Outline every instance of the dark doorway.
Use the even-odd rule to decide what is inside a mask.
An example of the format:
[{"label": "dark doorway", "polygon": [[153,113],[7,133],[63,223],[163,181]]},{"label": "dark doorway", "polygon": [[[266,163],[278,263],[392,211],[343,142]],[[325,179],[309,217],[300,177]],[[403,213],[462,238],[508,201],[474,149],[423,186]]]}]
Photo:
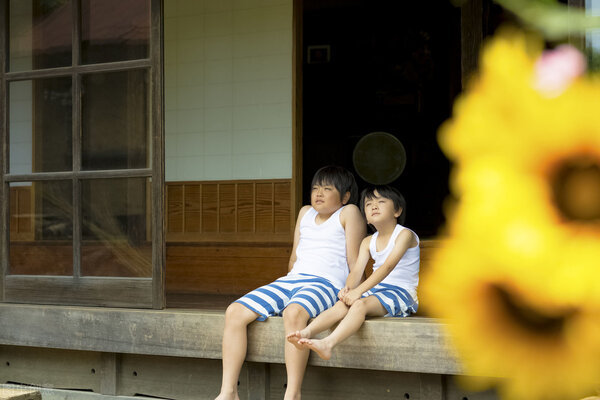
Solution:
[{"label": "dark doorway", "polygon": [[460,10],[452,6],[449,1],[408,2],[395,0],[305,0],[303,8],[303,36],[304,54],[303,79],[303,204],[310,203],[310,181],[315,171],[323,165],[332,164],[344,166],[353,172],[361,189],[367,185],[354,168],[352,158],[354,147],[361,138],[371,132],[381,131],[390,133],[401,141],[406,151],[406,165],[402,174],[390,184],[398,188],[406,197],[408,204],[406,225],[415,230],[422,238],[435,236],[444,221],[443,203],[448,194],[449,163],[437,145],[437,129],[450,115],[453,100],[460,90]]}]

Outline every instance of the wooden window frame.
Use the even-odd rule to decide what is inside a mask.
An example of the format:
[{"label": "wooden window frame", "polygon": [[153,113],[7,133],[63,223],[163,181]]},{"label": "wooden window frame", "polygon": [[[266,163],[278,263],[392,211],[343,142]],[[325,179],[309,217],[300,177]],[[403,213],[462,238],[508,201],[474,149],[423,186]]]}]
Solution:
[{"label": "wooden window frame", "polygon": [[[161,309],[165,307],[165,239],[163,223],[164,195],[164,146],[163,71],[163,0],[150,0],[150,27],[149,58],[134,60],[85,65],[80,65],[81,19],[81,0],[72,0],[72,66],[26,71],[8,72],[9,0],[0,0],[0,19],[5,27],[0,32],[0,54],[6,55],[0,66],[0,131],[0,156],[2,160],[0,179],[0,220],[3,228],[0,234],[0,301],[10,302],[146,308]],[[152,268],[152,278],[89,277],[81,276],[82,215],[81,204],[81,180],[112,178],[141,178],[151,178]],[[86,171],[81,171],[81,131],[82,127],[81,90],[81,75],[93,73],[126,71],[134,69],[143,69],[149,73],[148,96],[149,128],[151,144],[152,168]],[[8,275],[10,243],[9,222],[9,210],[10,182],[58,181],[67,179],[73,182],[73,276],[42,276]],[[9,123],[8,96],[7,89],[10,82],[70,76],[72,80],[72,144],[73,163],[72,171],[14,174],[9,174]]]}]

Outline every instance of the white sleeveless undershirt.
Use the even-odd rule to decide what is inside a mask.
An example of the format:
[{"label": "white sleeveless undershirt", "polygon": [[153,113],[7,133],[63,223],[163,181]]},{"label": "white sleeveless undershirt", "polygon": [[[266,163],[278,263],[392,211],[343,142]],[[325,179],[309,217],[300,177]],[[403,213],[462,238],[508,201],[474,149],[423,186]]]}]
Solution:
[{"label": "white sleeveless undershirt", "polygon": [[[413,231],[409,229],[414,235],[417,241],[417,246],[407,249],[405,253],[398,263],[390,273],[381,283],[388,284],[401,287],[407,290],[415,300],[417,295],[416,291],[419,280],[419,271],[420,255],[419,238]],[[396,225],[392,234],[385,248],[378,252],[376,248],[376,242],[379,232],[375,232],[372,236],[370,243],[370,252],[371,256],[375,262],[373,266],[373,271],[383,265],[385,261],[391,253],[394,247],[396,239],[402,230],[408,229],[400,225]]]},{"label": "white sleeveless undershirt", "polygon": [[339,288],[343,287],[349,272],[346,253],[346,240],[345,231],[340,221],[340,214],[344,206],[334,213],[324,222],[318,225],[315,220],[318,214],[316,210],[311,207],[300,221],[300,237],[296,252],[296,261],[289,274],[308,274],[323,277]]}]

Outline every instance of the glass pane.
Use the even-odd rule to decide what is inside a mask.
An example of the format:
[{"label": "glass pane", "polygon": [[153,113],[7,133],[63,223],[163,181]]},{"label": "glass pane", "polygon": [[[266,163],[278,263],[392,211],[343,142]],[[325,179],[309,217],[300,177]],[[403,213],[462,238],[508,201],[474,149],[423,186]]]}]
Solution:
[{"label": "glass pane", "polygon": [[93,74],[84,76],[82,83],[83,88],[82,103],[82,168],[88,170],[120,169],[143,168],[148,167],[149,136],[148,113],[148,75],[146,70],[133,70],[128,71]]},{"label": "glass pane", "polygon": [[72,181],[45,181],[43,182],[23,182],[10,184],[10,256],[9,274],[44,275],[72,275],[73,268],[72,223]]},{"label": "glass pane", "polygon": [[9,84],[10,109],[9,120],[10,163],[9,170],[11,174],[38,172],[44,172],[67,171],[72,169],[72,108],[71,77],[62,77],[13,82]]},{"label": "glass pane", "polygon": [[103,179],[82,181],[83,222],[82,237],[82,275],[93,276],[152,277],[152,263],[150,183],[147,178],[127,178],[125,179]]},{"label": "glass pane", "polygon": [[148,58],[150,28],[150,0],[82,0],[81,6],[82,20],[82,42],[81,47],[82,63],[87,64]]},{"label": "glass pane", "polygon": [[71,66],[72,22],[72,9],[70,0],[35,0],[31,1],[14,0],[10,2],[9,19],[9,41],[10,45],[9,64],[9,71],[18,71],[67,66]]}]

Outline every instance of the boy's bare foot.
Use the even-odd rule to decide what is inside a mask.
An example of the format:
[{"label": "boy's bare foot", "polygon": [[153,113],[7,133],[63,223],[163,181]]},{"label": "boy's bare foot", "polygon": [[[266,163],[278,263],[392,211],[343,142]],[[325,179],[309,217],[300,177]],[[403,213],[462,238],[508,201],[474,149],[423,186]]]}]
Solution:
[{"label": "boy's bare foot", "polygon": [[299,349],[303,351],[304,347],[298,344],[299,340],[302,339],[310,338],[310,332],[306,327],[305,329],[289,333],[286,337],[287,340]]},{"label": "boy's bare foot", "polygon": [[316,352],[321,359],[328,360],[331,358],[332,352],[332,346],[328,344],[325,340],[311,339],[304,339],[298,339],[298,344],[306,348],[308,348]]}]

